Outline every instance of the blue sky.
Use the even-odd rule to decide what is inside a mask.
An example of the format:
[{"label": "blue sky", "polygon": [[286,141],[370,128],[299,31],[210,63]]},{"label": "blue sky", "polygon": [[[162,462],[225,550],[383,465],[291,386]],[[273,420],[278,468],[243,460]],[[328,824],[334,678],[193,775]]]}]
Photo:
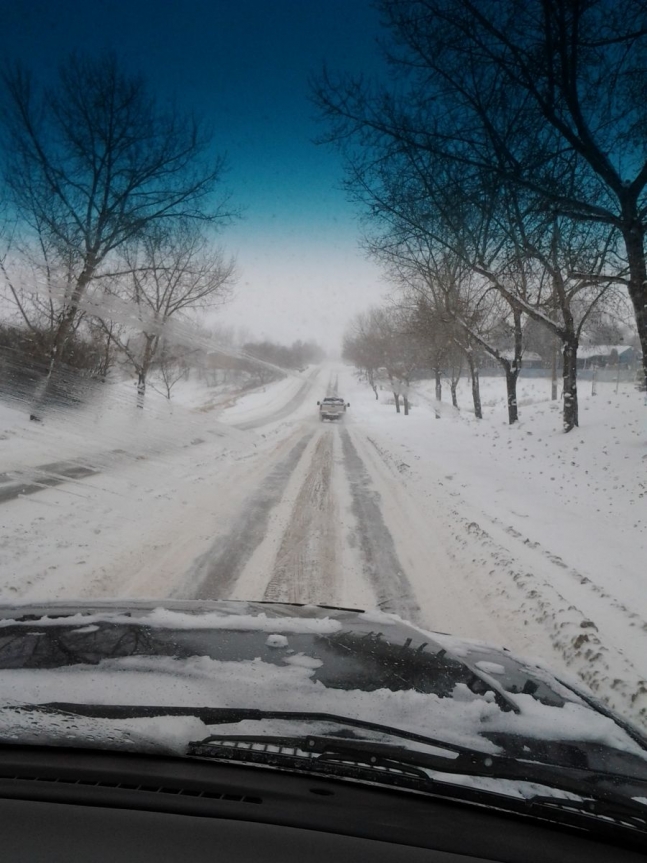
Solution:
[{"label": "blue sky", "polygon": [[227,181],[236,202],[244,211],[244,219],[222,236],[223,245],[238,257],[240,276],[236,299],[222,317],[225,322],[248,326],[255,333],[283,340],[314,337],[333,346],[349,315],[378,300],[385,289],[377,269],[358,248],[359,230],[354,212],[339,189],[342,177],[341,163],[333,151],[312,142],[321,130],[308,97],[308,77],[326,62],[331,68],[378,75],[382,66],[376,43],[380,30],[377,14],[368,0],[128,0],[2,0],[3,40],[10,53],[41,73],[52,76],[60,59],[71,50],[94,52],[109,48],[144,73],[160,93],[175,97],[182,107],[198,109],[213,126],[219,150],[228,152],[230,167]]}]

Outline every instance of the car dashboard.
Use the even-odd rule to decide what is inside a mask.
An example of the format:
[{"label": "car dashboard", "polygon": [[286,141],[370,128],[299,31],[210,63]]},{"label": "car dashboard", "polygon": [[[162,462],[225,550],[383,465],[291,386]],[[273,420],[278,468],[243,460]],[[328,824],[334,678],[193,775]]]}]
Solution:
[{"label": "car dashboard", "polygon": [[239,863],[283,860],[334,861],[429,861],[433,863],[461,863],[491,861],[546,863],[558,860],[623,863],[645,859],[639,846],[622,848],[589,838],[585,832],[547,824],[481,807],[391,788],[263,768],[184,759],[68,749],[4,747],[0,754],[0,825],[3,859],[15,861],[136,861],[235,861]]}]

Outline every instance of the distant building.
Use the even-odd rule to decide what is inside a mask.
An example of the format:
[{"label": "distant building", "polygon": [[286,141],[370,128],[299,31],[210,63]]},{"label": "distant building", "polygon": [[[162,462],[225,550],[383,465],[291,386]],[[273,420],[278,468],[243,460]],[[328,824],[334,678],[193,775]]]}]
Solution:
[{"label": "distant building", "polygon": [[[545,364],[540,355],[532,351],[524,351],[522,357],[522,369],[540,369],[545,368]],[[498,361],[490,355],[484,355],[483,368],[500,368]],[[501,350],[501,356],[508,361],[512,362],[514,358],[514,352],[510,350]]]},{"label": "distant building", "polygon": [[620,365],[628,368],[633,367],[639,359],[639,352],[633,346],[620,344],[621,345],[599,345],[579,346],[578,351],[578,369],[598,368]]},{"label": "distant building", "polygon": [[[524,351],[522,358],[522,368],[529,369],[538,369],[546,367],[544,361],[540,355],[532,351]],[[513,352],[505,352],[504,356],[511,361],[514,357]]]}]

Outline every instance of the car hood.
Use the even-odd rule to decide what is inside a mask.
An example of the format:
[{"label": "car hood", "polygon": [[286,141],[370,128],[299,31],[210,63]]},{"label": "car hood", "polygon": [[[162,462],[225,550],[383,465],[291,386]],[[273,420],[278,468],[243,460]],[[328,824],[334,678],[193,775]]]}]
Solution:
[{"label": "car hood", "polygon": [[[583,687],[553,675],[540,664],[523,659],[502,648],[420,629],[391,614],[322,607],[251,602],[163,602],[21,605],[0,607],[0,741],[132,747],[143,751],[156,746],[177,751],[210,731],[189,712],[198,707],[325,715],[368,722],[485,752],[526,755],[541,753],[541,760],[594,767],[647,763],[647,743],[638,731],[599,704]],[[84,720],[32,708],[53,703],[187,708],[187,718],[174,716],[120,721]]]}]

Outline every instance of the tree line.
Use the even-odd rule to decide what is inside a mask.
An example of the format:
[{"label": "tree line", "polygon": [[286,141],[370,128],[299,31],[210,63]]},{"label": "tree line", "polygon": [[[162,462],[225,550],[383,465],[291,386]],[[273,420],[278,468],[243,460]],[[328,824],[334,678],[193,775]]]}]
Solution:
[{"label": "tree line", "polygon": [[[396,411],[409,414],[409,391],[414,381],[427,378],[435,379],[435,400],[440,403],[444,385],[448,383],[452,405],[458,409],[458,384],[463,376],[469,377],[474,414],[477,419],[483,418],[480,390],[481,371],[498,365],[503,370],[507,387],[509,423],[516,422],[519,416],[516,401],[516,383],[523,364],[524,353],[531,352],[544,370],[551,372],[551,393],[553,401],[558,398],[558,375],[560,370],[559,341],[551,330],[528,317],[519,331],[505,316],[493,318],[487,331],[481,329],[478,339],[471,339],[462,327],[418,295],[396,294],[387,304],[373,307],[351,318],[343,337],[343,359],[356,367],[359,376],[368,383],[378,400],[380,389],[386,388],[392,393]],[[586,335],[591,345],[621,345],[627,334],[628,309],[620,303],[612,303],[608,297],[587,319]],[[511,367],[518,356],[518,365],[512,377]],[[435,417],[440,418],[438,403]]]},{"label": "tree line", "polygon": [[[266,339],[259,341],[251,340],[246,332],[235,333],[233,328],[219,327],[216,332],[212,329],[202,341],[203,347],[194,355],[193,363],[205,381],[212,387],[220,383],[234,383],[240,388],[252,388],[265,385],[285,376],[286,371],[305,372],[309,365],[319,363],[325,358],[325,351],[314,341],[295,340],[290,346]],[[209,347],[214,343],[219,344],[218,350]]]},{"label": "tree line", "polygon": [[200,118],[160,101],[144,77],[122,69],[113,54],[91,58],[76,53],[62,62],[57,79],[45,85],[19,64],[4,70],[0,100],[0,133],[3,185],[0,273],[4,322],[0,328],[4,374],[32,374],[31,418],[41,420],[45,404],[69,369],[104,378],[118,355],[137,374],[139,407],[143,405],[149,371],[155,363],[172,377],[180,356],[189,350],[180,325],[191,311],[213,309],[228,299],[235,281],[235,262],[216,244],[216,234],[238,216],[224,185],[226,158],[214,151],[213,136]]},{"label": "tree line", "polygon": [[[505,371],[510,423],[517,419],[516,383],[521,368],[528,321],[532,321],[560,344],[566,432],[578,425],[577,352],[583,332],[602,304],[630,303],[642,357],[642,387],[647,381],[647,270],[644,239],[647,222],[647,10],[642,0],[379,0],[378,5],[387,33],[385,44],[390,78],[381,83],[324,71],[313,83],[313,95],[328,129],[320,140],[337,145],[344,157],[347,194],[359,205],[366,221],[365,245],[399,291],[404,306],[415,310],[416,327],[444,334],[435,341],[451,343],[468,364],[476,351],[486,351]],[[501,351],[501,330],[507,333],[511,350]]]}]

